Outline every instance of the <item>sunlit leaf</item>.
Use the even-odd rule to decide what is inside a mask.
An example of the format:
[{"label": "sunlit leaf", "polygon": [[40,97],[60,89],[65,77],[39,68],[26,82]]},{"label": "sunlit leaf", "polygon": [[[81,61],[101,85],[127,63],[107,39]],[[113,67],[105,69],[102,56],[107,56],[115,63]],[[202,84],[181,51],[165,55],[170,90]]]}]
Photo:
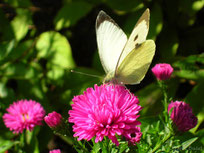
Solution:
[{"label": "sunlit leaf", "polygon": [[176,71],[173,73],[179,77],[187,79],[198,80],[203,80],[204,76],[204,70],[202,69],[200,70],[193,71],[189,70],[184,70]]},{"label": "sunlit leaf", "polygon": [[29,25],[32,23],[31,16],[31,12],[27,10],[23,9],[19,9],[17,12],[17,16],[11,21],[11,23],[15,36],[16,40],[18,41],[25,37],[29,29]]},{"label": "sunlit leaf", "polygon": [[1,136],[0,139],[0,152],[3,153],[12,147],[17,143],[19,143],[14,141],[8,140],[4,140]]},{"label": "sunlit leaf", "polygon": [[38,51],[38,58],[44,58],[48,60],[47,63],[47,67],[49,71],[48,73],[48,77],[55,80],[62,76],[64,74],[64,70],[67,69],[73,68],[75,65],[72,55],[71,48],[67,39],[59,33],[51,31],[50,32],[46,32],[41,34],[40,37],[37,42],[36,47]]},{"label": "sunlit leaf", "polygon": [[182,143],[182,149],[185,150],[194,142],[199,138],[197,137],[193,138],[192,138]]}]

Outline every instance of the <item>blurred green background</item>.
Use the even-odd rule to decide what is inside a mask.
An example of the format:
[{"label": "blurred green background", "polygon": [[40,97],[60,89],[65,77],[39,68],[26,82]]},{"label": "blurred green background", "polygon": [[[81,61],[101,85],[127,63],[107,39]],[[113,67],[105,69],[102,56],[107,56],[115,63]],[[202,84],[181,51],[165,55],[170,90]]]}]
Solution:
[{"label": "blurred green background", "polygon": [[[174,68],[172,79],[167,81],[169,94],[173,100],[185,100],[193,108],[193,112],[199,117],[199,121],[198,130],[203,128],[204,110],[204,100],[203,96],[204,90],[204,10],[204,0],[98,0],[0,0],[0,117],[5,113],[5,109],[14,101],[22,99],[32,99],[41,103],[48,113],[54,110],[62,114],[65,118],[69,117],[67,113],[70,108],[70,104],[74,95],[81,94],[88,87],[93,87],[94,84],[102,84],[102,78],[95,78],[70,72],[71,69],[82,72],[101,76],[105,75],[98,56],[95,32],[95,22],[98,11],[103,10],[115,20],[128,36],[129,35],[138,19],[146,8],[150,8],[150,26],[148,39],[154,39],[156,43],[156,53],[150,68],[151,68],[157,63],[170,63]],[[140,117],[156,116],[161,112],[162,106],[161,104],[162,94],[157,85],[156,81],[150,69],[141,84],[127,87],[138,96],[141,104],[144,108]],[[54,137],[51,130],[47,126],[39,127],[35,131],[39,142],[35,142],[34,145],[39,147],[36,152],[44,152],[56,145],[61,148],[70,152],[73,148],[58,137]],[[5,127],[1,117],[0,122],[0,152],[9,149],[14,143],[10,140],[14,136]],[[204,138],[200,140],[204,145]],[[200,136],[204,131],[200,130]],[[8,147],[2,148],[3,144]]]}]

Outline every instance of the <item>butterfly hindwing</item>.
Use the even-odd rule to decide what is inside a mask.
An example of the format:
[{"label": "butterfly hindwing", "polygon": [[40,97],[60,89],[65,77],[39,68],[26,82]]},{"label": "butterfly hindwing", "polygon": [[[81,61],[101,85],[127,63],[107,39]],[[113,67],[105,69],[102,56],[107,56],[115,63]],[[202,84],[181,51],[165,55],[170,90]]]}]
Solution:
[{"label": "butterfly hindwing", "polygon": [[106,73],[114,72],[120,55],[127,41],[127,37],[125,33],[122,30],[114,21],[114,20],[103,11],[100,11],[97,17],[96,22],[96,35],[99,53],[100,59],[103,67]]},{"label": "butterfly hindwing", "polygon": [[131,51],[125,58],[119,66],[117,71],[117,75],[115,76],[117,81],[122,83],[125,84],[138,84],[144,77],[152,61],[153,57],[155,53],[155,44],[153,40],[147,40],[144,42],[136,48]]}]

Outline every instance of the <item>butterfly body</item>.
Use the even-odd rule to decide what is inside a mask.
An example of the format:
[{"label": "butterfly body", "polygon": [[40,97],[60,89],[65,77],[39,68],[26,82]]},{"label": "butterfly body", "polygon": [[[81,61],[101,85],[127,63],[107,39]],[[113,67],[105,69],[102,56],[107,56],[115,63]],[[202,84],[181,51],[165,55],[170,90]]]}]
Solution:
[{"label": "butterfly body", "polygon": [[118,84],[138,84],[144,77],[150,65],[154,55],[155,51],[155,44],[153,40],[146,40],[147,35],[149,27],[149,8],[143,14],[138,21],[129,38],[125,34],[110,16],[108,16],[105,12],[101,11],[97,17],[96,24],[96,31],[97,41],[100,59],[103,67],[106,73],[106,78],[105,76],[104,82],[110,82]]}]

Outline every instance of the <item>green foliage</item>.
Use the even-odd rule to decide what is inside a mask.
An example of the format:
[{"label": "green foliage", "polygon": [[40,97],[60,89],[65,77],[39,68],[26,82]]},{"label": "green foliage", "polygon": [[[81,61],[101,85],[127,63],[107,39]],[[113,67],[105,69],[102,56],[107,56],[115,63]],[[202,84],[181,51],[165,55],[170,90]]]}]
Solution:
[{"label": "green foliage", "polygon": [[[47,1],[15,0],[3,0],[0,6],[0,119],[0,152],[21,150],[21,139],[8,130],[3,123],[2,116],[10,104],[20,99],[32,99],[40,102],[48,113],[54,110],[60,112],[67,119],[73,96],[80,94],[87,88],[103,82],[104,72],[101,65],[96,47],[95,32],[95,20],[98,13],[101,9],[107,11],[125,32],[129,36],[137,20],[141,14],[146,8],[150,8],[150,26],[148,39],[154,39],[156,43],[156,53],[151,68],[154,64],[163,62],[170,63],[174,68],[174,72],[171,80],[166,81],[168,95],[172,98],[167,101],[175,100],[182,100],[188,103],[193,109],[198,118],[198,125],[189,132],[183,135],[169,138],[162,147],[158,148],[157,152],[177,152],[181,151],[190,152],[197,147],[204,145],[203,129],[204,113],[203,103],[204,79],[204,54],[202,53],[204,49],[203,37],[204,33],[203,17],[203,12],[204,0],[164,0],[156,1],[150,0],[146,1],[138,0],[99,0],[73,0]],[[157,116],[162,113],[162,103],[163,95],[151,73],[150,69],[144,80],[138,85],[129,87],[138,97],[143,108],[141,115],[141,126],[143,133],[141,142],[135,147],[130,147],[125,140],[121,140],[119,147],[115,146],[112,142],[106,139],[106,144],[102,143],[94,143],[94,139],[89,145],[86,141],[78,142],[75,140],[70,142],[60,137],[53,136],[52,131],[45,126],[39,127],[32,132],[25,133],[25,149],[35,153],[47,151],[47,144],[52,140],[57,147],[60,146],[60,142],[54,142],[55,139],[61,140],[63,143],[67,143],[68,148],[74,150],[72,144],[76,143],[75,148],[78,152],[90,152],[86,149],[93,145],[92,151],[93,153],[110,151],[119,153],[135,151],[142,152],[153,152],[156,147],[160,146],[160,143],[166,139],[171,130],[170,126],[166,127],[162,119]],[[89,74],[102,76],[97,78],[69,72],[72,70]],[[72,132],[71,125],[68,130]],[[85,56],[87,53],[90,57]],[[176,141],[172,141],[174,137]]]},{"label": "green foliage", "polygon": [[55,29],[57,30],[61,30],[62,28],[66,28],[72,26],[74,26],[77,22],[77,21],[83,17],[91,10],[92,6],[91,4],[81,1],[77,2],[73,2],[65,4],[60,10],[55,18],[54,22],[55,24]]}]

